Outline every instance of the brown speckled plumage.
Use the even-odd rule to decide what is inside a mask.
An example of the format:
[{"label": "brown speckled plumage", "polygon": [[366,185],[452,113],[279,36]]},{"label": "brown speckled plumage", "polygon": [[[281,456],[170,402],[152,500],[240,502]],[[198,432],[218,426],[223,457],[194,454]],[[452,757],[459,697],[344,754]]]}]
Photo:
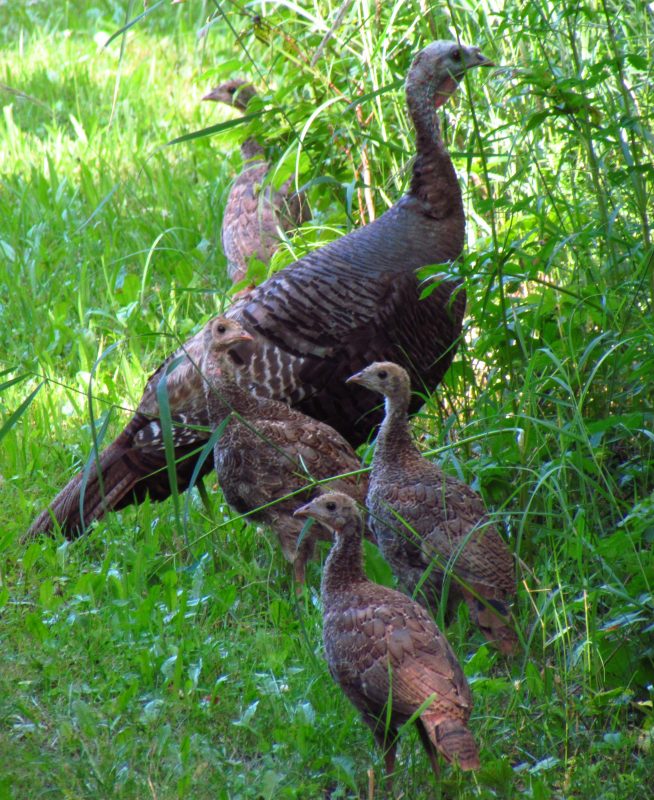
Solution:
[{"label": "brown speckled plumage", "polygon": [[[268,399],[258,399],[235,381],[237,368],[229,354],[239,334],[246,335],[238,324],[225,318],[216,318],[206,328],[202,372],[207,381],[205,385],[209,421],[213,429],[233,412],[214,447],[214,460],[220,486],[228,503],[237,513],[245,514],[271,528],[277,535],[286,559],[293,564],[297,583],[304,583],[306,561],[312,556],[316,534],[308,534],[297,547],[303,523],[292,515],[299,506],[330,488],[339,489],[363,503],[367,489],[367,475],[346,475],[360,470],[360,462],[350,445],[331,427],[306,416],[282,402]],[[317,487],[313,482],[341,476]]]},{"label": "brown speckled plumage", "polygon": [[420,591],[430,604],[440,602],[445,568],[464,582],[465,586],[452,577],[448,589],[448,611],[462,599],[467,603],[473,620],[489,640],[504,654],[515,652],[518,640],[510,619],[510,604],[516,592],[515,566],[509,549],[488,519],[482,498],[464,483],[443,473],[441,469],[422,455],[412,440],[407,413],[410,399],[410,384],[407,372],[395,364],[382,362],[370,365],[349,380],[381,394],[386,398],[386,414],[378,435],[372,465],[367,503],[371,515],[370,524],[380,548],[398,578],[410,592]]},{"label": "brown speckled plumage", "polygon": [[[311,218],[308,203],[304,195],[293,191],[293,178],[289,179],[276,191],[271,183],[268,176],[270,165],[264,158],[264,150],[255,139],[249,138],[240,146],[244,164],[243,170],[232,184],[224,210],[222,226],[222,239],[223,249],[228,262],[228,273],[233,282],[237,283],[245,279],[250,261],[253,257],[267,264],[280,244],[280,231],[288,232]],[[202,100],[226,103],[245,112],[248,103],[256,93],[252,85],[240,79],[233,79],[214,88]]]},{"label": "brown speckled plumage", "polygon": [[[457,259],[463,246],[464,218],[461,195],[453,166],[441,140],[435,110],[455,88],[466,67],[489,63],[476,48],[465,48],[449,42],[435,42],[417,56],[407,78],[407,102],[416,127],[417,154],[410,191],[376,221],[310,253],[242,297],[225,312],[251,332],[255,341],[242,349],[245,367],[236,378],[260,397],[270,397],[290,403],[299,410],[336,428],[354,447],[366,440],[381,419],[376,396],[364,388],[344,386],[346,377],[374,361],[393,359],[408,369],[414,388],[431,390],[441,381],[457,347],[465,305],[465,292],[458,282],[444,281],[423,301],[414,272],[418,267]],[[99,458],[100,474],[90,469],[83,514],[85,525],[111,507],[118,508],[146,495],[160,500],[170,492],[164,449],[148,450],[145,462],[131,432],[134,425],[149,424],[138,416]],[[80,530],[79,475],[63,489],[50,506],[53,515],[68,536]],[[191,438],[200,450],[208,437],[205,431],[186,429],[179,455],[188,455]],[[193,417],[198,398],[190,398],[188,407],[181,404],[172,410],[179,417],[203,425],[204,411]],[[28,536],[51,529],[51,518],[46,510],[30,528]],[[178,468],[180,489],[194,467],[193,457]],[[175,369],[192,374],[192,365],[178,365]],[[416,395],[411,404],[414,409],[420,404]],[[195,336],[186,348],[195,347]],[[111,502],[102,503],[103,493]],[[104,466],[110,460],[110,473]],[[156,422],[156,407],[151,412]]]},{"label": "brown speckled plumage", "polygon": [[[335,492],[320,496],[296,512],[300,516],[313,518],[335,534],[336,541],[325,564],[321,588],[325,653],[331,674],[372,731],[378,745],[386,751],[386,769],[389,776],[394,770],[397,731],[433,695],[433,700],[418,717],[416,724],[434,773],[438,777],[437,750],[450,762],[457,761],[463,769],[479,768],[477,745],[466,726],[472,709],[471,692],[455,655],[445,637],[425,610],[417,603],[401,593],[368,581],[363,570],[361,540],[363,524],[361,515],[351,497]],[[390,716],[386,711],[390,700]]]}]

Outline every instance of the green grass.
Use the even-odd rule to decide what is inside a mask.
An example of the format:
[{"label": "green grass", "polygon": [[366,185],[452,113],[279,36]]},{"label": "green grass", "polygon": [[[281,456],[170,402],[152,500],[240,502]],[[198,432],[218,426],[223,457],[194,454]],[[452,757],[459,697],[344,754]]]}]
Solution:
[{"label": "green grass", "polygon": [[[91,416],[115,435],[139,399],[146,374],[230,297],[218,231],[229,182],[239,166],[240,126],[169,147],[167,141],[233,117],[198,100],[210,84],[238,71],[261,86],[263,114],[248,129],[265,137],[281,181],[299,167],[298,182],[309,186],[315,220],[275,257],[275,268],[381,212],[406,189],[413,143],[399,83],[420,44],[457,32],[507,68],[493,75],[474,73],[444,115],[444,131],[464,187],[468,223],[466,259],[457,267],[468,287],[466,338],[445,383],[416,420],[416,431],[446,468],[479,488],[521,561],[517,614],[524,636],[525,653],[509,665],[487,649],[462,610],[447,635],[464,663],[476,700],[471,726],[480,744],[483,768],[474,777],[446,767],[438,790],[413,732],[403,737],[397,791],[405,797],[642,799],[651,789],[654,770],[654,442],[653,253],[650,228],[653,150],[652,14],[642,3],[452,3],[425,13],[425,2],[354,2],[314,68],[309,64],[340,3],[237,8],[202,2],[157,6],[122,38],[101,47],[142,5],[97,0],[83,2],[6,4],[0,8],[0,315],[0,487],[0,798],[366,798],[371,764],[379,787],[383,761],[353,709],[332,684],[320,651],[319,564],[311,565],[306,595],[296,602],[287,565],[263,534],[232,520],[216,492],[212,522],[193,493],[186,523],[177,521],[172,503],[145,505],[109,516],[84,540],[18,543],[33,516],[84,463],[92,447]],[[388,580],[382,563],[370,552],[370,570]]]}]

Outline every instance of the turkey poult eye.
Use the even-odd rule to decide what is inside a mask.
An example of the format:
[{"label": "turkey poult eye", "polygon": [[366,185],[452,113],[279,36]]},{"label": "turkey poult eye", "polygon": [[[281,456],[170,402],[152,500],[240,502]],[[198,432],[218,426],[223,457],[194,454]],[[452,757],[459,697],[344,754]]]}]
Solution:
[{"label": "turkey poult eye", "polygon": [[457,49],[452,52],[452,59],[455,61],[460,61],[461,59],[461,51]]},{"label": "turkey poult eye", "polygon": [[336,510],[336,504],[332,502],[330,502],[326,504],[326,507],[328,511],[332,511]]},{"label": "turkey poult eye", "polygon": [[387,378],[387,372],[382,370],[378,373],[378,377],[383,380]]},{"label": "turkey poult eye", "polygon": [[222,334],[226,332],[226,329],[224,325],[218,325],[217,328],[217,332]]}]

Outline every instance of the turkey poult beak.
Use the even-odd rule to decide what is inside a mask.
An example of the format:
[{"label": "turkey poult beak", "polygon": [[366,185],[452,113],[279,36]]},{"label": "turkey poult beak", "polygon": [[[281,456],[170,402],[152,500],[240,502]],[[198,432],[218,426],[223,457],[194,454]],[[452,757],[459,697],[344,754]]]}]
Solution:
[{"label": "turkey poult beak", "polygon": [[216,346],[220,347],[223,350],[230,350],[242,343],[250,342],[254,341],[253,336],[243,330],[242,332],[230,334],[228,337],[222,338],[216,342]]},{"label": "turkey poult beak", "polygon": [[295,510],[293,514],[294,517],[300,517],[307,518],[312,516],[312,504],[311,502]]},{"label": "turkey poult beak", "polygon": [[254,341],[254,337],[245,331],[240,333],[236,334],[232,337],[230,337],[229,341],[230,345],[235,345],[241,343],[250,342]]},{"label": "turkey poult beak", "polygon": [[357,384],[361,383],[362,372],[358,372],[346,379],[345,382],[347,384]]},{"label": "turkey poult beak", "polygon": [[218,101],[219,99],[216,95],[217,90],[216,89],[212,89],[212,90],[201,98],[202,101]]}]

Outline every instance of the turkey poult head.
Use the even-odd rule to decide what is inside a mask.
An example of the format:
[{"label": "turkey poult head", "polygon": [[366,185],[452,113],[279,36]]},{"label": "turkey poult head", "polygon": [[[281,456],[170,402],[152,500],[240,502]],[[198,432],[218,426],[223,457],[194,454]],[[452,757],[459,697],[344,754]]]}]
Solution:
[{"label": "turkey poult head", "polygon": [[252,84],[242,79],[237,78],[225,82],[215,87],[201,99],[205,101],[221,102],[227,105],[232,106],[242,111],[245,111],[249,102],[256,94],[256,90]]},{"label": "turkey poult head", "polygon": [[429,97],[434,99],[436,109],[444,104],[455,91],[467,70],[479,66],[494,66],[493,62],[482,54],[478,47],[461,45],[455,42],[439,40],[432,43],[423,49],[414,60],[407,78],[407,95],[413,93],[426,103]]},{"label": "turkey poult head", "polygon": [[235,321],[224,317],[216,317],[208,323],[204,333],[204,343],[206,352],[216,355],[220,355],[227,352],[237,345],[246,342],[252,342],[254,338]]},{"label": "turkey poult head", "polygon": [[408,403],[411,390],[409,376],[403,368],[392,362],[375,362],[348,378],[346,383],[357,384],[397,402]]},{"label": "turkey poult head", "polygon": [[[318,522],[330,531],[339,534],[343,533],[345,528],[349,527],[351,523],[357,521],[361,522],[361,515],[356,503],[351,497],[339,492],[331,492],[319,496],[295,511],[293,516],[311,518]],[[360,523],[355,529],[361,530],[362,526]]]}]

